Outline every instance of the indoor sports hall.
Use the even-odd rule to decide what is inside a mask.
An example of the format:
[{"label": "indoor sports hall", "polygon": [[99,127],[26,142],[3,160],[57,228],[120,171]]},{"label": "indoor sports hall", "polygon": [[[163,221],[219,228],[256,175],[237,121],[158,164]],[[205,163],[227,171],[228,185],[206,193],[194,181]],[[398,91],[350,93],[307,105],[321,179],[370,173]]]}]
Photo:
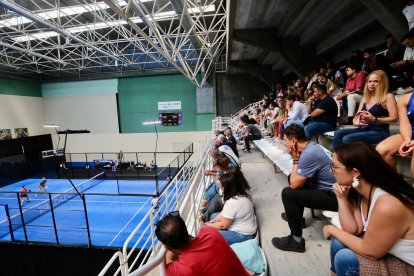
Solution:
[{"label": "indoor sports hall", "polygon": [[[414,1],[405,0],[5,0],[0,0],[0,276],[89,275],[107,276],[166,275],[185,274],[202,275],[243,274],[230,271],[241,271],[248,275],[345,275],[351,270],[356,275],[414,275],[414,227],[407,218],[414,218],[412,197],[414,133]],[[190,251],[191,245],[206,233],[219,234],[224,250],[217,253],[211,244],[201,252]],[[177,225],[163,228],[163,223],[170,220],[185,223],[185,246],[171,246]],[[393,213],[381,214],[381,210],[391,210],[385,201],[395,199]],[[204,265],[224,252],[228,255],[216,261],[217,267]],[[402,266],[389,268],[389,258]],[[341,149],[358,145],[358,150],[347,149],[341,156]],[[233,260],[236,265],[231,268],[223,260]],[[344,261],[338,252],[353,256]],[[389,223],[379,224],[389,214]],[[353,163],[347,159],[358,155]]]}]

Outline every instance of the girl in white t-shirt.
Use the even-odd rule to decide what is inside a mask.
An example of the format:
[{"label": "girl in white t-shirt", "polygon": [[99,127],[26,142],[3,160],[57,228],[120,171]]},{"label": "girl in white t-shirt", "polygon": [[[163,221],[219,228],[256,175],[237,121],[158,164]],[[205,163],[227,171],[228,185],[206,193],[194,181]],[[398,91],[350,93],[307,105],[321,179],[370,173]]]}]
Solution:
[{"label": "girl in white t-shirt", "polygon": [[229,244],[246,241],[255,237],[257,229],[256,218],[254,212],[252,199],[249,193],[250,187],[240,170],[237,167],[235,173],[228,173],[224,174],[220,177],[220,181],[223,191],[224,206],[222,212],[218,214],[215,218],[212,216],[213,219],[206,224],[219,230]]}]

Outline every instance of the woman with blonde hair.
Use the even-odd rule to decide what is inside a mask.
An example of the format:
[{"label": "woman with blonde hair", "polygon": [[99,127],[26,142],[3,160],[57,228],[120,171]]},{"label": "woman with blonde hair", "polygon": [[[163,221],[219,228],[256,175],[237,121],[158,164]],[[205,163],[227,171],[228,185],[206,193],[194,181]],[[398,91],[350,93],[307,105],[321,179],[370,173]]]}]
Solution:
[{"label": "woman with blonde hair", "polygon": [[354,124],[358,128],[349,128],[337,130],[335,133],[333,143],[333,150],[335,151],[340,145],[348,143],[352,141],[364,141],[371,144],[376,144],[389,137],[389,124],[398,120],[397,105],[393,94],[388,93],[388,79],[386,73],[381,70],[376,70],[369,74],[364,89],[364,95],[360,103],[357,114],[354,119]]}]

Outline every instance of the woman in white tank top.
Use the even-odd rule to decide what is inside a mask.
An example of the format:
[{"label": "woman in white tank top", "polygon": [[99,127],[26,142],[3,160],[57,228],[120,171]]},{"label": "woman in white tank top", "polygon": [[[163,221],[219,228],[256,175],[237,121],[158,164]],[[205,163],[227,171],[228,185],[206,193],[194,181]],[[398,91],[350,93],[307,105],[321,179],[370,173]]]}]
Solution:
[{"label": "woman in white tank top", "polygon": [[[391,168],[371,146],[363,142],[353,142],[339,147],[333,156],[332,169],[337,181],[333,187],[338,199],[339,218],[342,229],[329,225],[324,227],[324,234],[327,239],[333,238],[331,244],[331,270],[338,275],[380,275],[384,266],[384,275],[402,275],[400,268],[404,270],[405,275],[413,275],[414,271],[414,188],[403,179],[396,171]],[[385,260],[392,259],[402,265],[395,271],[390,272]]]}]

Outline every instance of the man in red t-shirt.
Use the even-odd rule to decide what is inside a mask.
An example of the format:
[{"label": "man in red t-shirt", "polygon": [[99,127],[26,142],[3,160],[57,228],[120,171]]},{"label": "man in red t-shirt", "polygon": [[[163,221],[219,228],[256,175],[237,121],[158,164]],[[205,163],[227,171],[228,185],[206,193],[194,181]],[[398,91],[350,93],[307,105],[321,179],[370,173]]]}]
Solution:
[{"label": "man in red t-shirt", "polygon": [[21,201],[21,205],[22,207],[25,199],[29,202],[30,202],[28,195],[28,190],[25,185],[23,185],[19,193],[19,194]]},{"label": "man in red t-shirt", "polygon": [[191,275],[213,275],[217,276],[224,275],[249,275],[234,252],[217,230],[208,226],[204,226],[196,237],[193,237],[188,234],[185,223],[177,212],[172,212],[157,223],[157,227],[155,232],[159,241],[161,241],[167,250],[166,257],[166,273],[168,276],[173,275],[178,275],[182,276]]},{"label": "man in red t-shirt", "polygon": [[346,71],[348,78],[346,84],[345,91],[337,96],[335,100],[347,100],[347,104],[348,122],[352,124],[352,119],[354,116],[358,105],[363,97],[363,92],[365,84],[365,72],[358,72],[358,68],[353,64],[349,64],[346,69]]}]

